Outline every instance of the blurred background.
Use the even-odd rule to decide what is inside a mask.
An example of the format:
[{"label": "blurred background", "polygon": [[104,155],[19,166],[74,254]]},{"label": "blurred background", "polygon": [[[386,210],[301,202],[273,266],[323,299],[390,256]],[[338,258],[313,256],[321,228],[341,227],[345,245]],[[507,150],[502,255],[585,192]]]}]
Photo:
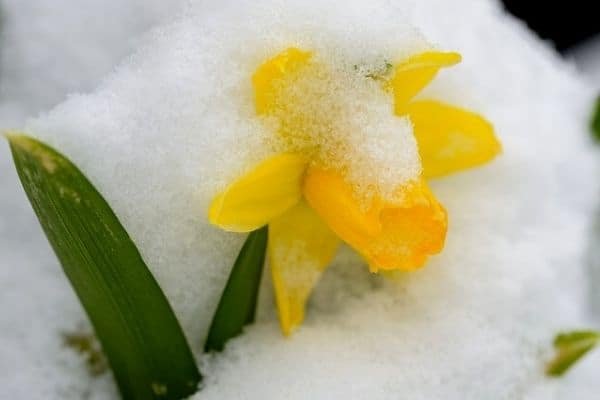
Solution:
[{"label": "blurred background", "polygon": [[526,22],[531,29],[537,32],[541,38],[552,42],[559,51],[568,58],[573,58],[581,70],[593,80],[596,86],[600,89],[600,16],[597,11],[598,2],[586,0],[572,0],[568,2],[542,2],[522,0],[504,0],[505,7],[511,13]]}]

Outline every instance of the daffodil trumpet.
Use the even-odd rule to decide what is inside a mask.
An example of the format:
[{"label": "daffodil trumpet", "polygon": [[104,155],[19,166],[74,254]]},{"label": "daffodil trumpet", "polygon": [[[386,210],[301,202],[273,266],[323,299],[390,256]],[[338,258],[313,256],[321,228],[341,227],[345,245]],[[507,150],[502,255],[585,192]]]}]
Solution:
[{"label": "daffodil trumpet", "polygon": [[[426,51],[393,64],[379,77],[369,73],[362,78],[376,81],[383,91],[393,97],[393,114],[410,119],[422,166],[418,175],[393,185],[385,192],[375,184],[366,199],[353,186],[344,169],[323,163],[313,150],[318,144],[301,147],[291,145],[288,149],[265,160],[231,184],[212,201],[208,214],[211,223],[231,232],[250,232],[265,225],[269,227],[268,255],[282,332],[287,336],[303,322],[307,299],[325,269],[331,262],[341,242],[348,244],[366,260],[372,272],[397,270],[412,271],[423,266],[428,257],[442,251],[447,231],[447,213],[429,189],[425,179],[439,177],[480,165],[494,158],[502,149],[491,124],[479,115],[435,100],[414,100],[415,96],[445,67],[460,63],[461,55],[451,52]],[[306,115],[291,98],[303,77],[322,74],[323,69],[311,66],[313,53],[291,47],[262,64],[252,77],[257,115],[277,119],[280,138],[284,141],[319,128],[319,121]]]}]

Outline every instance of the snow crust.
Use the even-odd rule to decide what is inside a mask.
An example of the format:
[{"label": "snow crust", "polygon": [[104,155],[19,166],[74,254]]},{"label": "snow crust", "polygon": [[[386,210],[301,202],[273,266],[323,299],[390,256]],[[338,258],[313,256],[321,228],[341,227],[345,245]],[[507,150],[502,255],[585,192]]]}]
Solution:
[{"label": "snow crust", "polygon": [[[2,42],[0,120],[6,127],[20,127],[57,147],[77,163],[102,192],[127,228],[173,305],[206,374],[205,388],[193,399],[303,399],[307,398],[432,399],[508,399],[593,398],[599,389],[595,381],[577,373],[597,369],[598,356],[587,358],[565,379],[551,381],[542,376],[552,338],[559,330],[594,326],[587,309],[585,256],[589,237],[588,227],[597,194],[596,161],[587,133],[588,116],[594,94],[569,65],[491,1],[466,0],[338,1],[277,0],[194,2],[181,8],[156,2],[118,1],[101,2],[22,0],[3,3],[5,22]],[[422,95],[479,111],[494,123],[505,154],[486,167],[432,182],[433,191],[449,211],[450,227],[446,248],[421,271],[388,280],[370,274],[358,257],[345,248],[325,275],[311,300],[305,325],[289,340],[279,334],[268,273],[261,291],[259,321],[218,356],[199,355],[214,308],[244,236],[222,232],[206,223],[206,211],[212,196],[242,172],[274,151],[265,144],[266,127],[254,110],[251,75],[261,63],[289,46],[310,49],[323,57],[360,65],[374,65],[386,57],[399,59],[430,46],[462,53],[463,64],[441,75]],[[12,171],[8,152],[3,148],[0,159],[0,380],[4,392],[17,399],[114,399],[115,389],[109,375],[90,379],[79,357],[61,345],[61,332],[90,328],[40,231]],[[73,95],[47,114],[23,121],[75,91],[86,91],[98,84],[90,94]],[[170,20],[140,41],[140,33],[161,20]],[[108,73],[131,49],[132,43],[140,43],[137,52]],[[372,123],[358,119],[358,127]]]}]

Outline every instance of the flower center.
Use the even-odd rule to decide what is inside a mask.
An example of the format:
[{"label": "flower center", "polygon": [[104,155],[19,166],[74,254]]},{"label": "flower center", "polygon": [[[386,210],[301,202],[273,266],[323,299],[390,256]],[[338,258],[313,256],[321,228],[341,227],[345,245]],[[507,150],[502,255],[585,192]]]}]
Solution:
[{"label": "flower center", "polygon": [[368,208],[373,198],[380,198],[388,202],[401,201],[399,187],[418,178],[421,172],[421,165],[410,119],[394,115],[393,95],[382,89],[381,81],[373,77],[378,68],[367,69],[341,63],[334,65],[322,63],[315,55],[273,80],[269,89],[267,105],[264,109],[264,120],[267,127],[273,131],[273,145],[278,152],[300,153],[306,156],[312,165],[320,168],[335,170],[351,185],[357,198]]}]

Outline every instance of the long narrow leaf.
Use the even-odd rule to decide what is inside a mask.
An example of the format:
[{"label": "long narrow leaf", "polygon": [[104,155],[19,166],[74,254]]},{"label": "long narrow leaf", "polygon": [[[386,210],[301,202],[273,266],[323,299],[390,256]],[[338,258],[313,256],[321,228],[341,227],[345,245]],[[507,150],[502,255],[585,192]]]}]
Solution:
[{"label": "long narrow leaf", "polygon": [[19,177],[41,224],[72,285],[91,320],[111,367],[121,393],[124,399],[180,399],[194,393],[201,378],[193,357],[180,326],[167,300],[142,259],[136,247],[107,203],[75,165],[47,145],[23,135],[10,135],[8,138]]},{"label": "long narrow leaf", "polygon": [[267,226],[250,233],[236,260],[214,316],[205,346],[205,351],[222,351],[227,341],[241,333],[244,326],[254,321],[258,293],[264,264],[268,233]]}]

